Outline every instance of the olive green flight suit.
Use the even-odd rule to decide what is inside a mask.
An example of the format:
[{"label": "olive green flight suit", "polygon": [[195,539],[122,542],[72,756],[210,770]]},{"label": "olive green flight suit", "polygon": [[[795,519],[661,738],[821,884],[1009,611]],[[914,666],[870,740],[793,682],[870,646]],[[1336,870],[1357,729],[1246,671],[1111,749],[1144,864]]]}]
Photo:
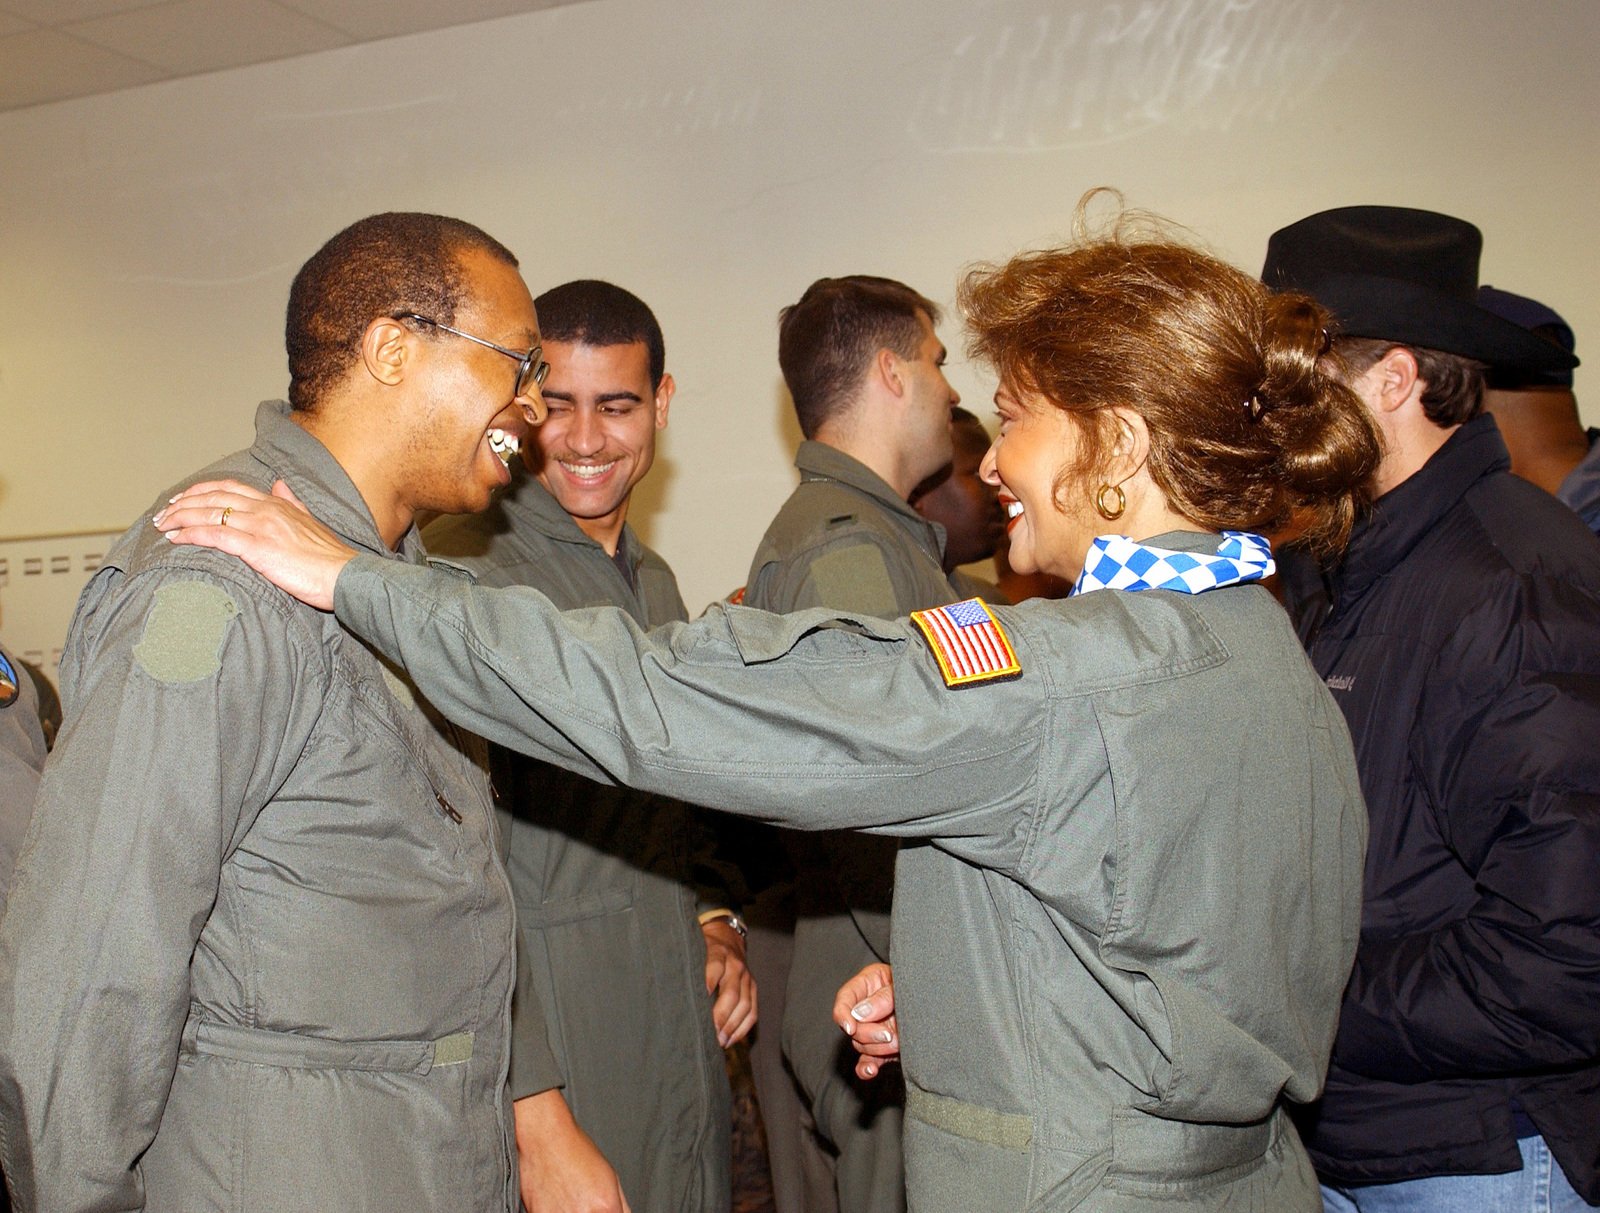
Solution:
[{"label": "olive green flight suit", "polygon": [[[168,544],[144,516],[109,552],[82,595],[61,660],[64,725],[43,776],[0,933],[0,1155],[19,1210],[300,1211],[358,1210],[520,1211],[511,1110],[505,1095],[515,922],[487,780],[408,681],[327,613],[301,605],[222,552]],[[332,455],[276,401],[257,410],[257,442],[188,481],[231,477],[267,490],[278,477],[351,545],[397,567],[424,558],[415,530],[388,551],[360,494]]]},{"label": "olive green flight suit", "polygon": [[[838,1151],[835,1178],[840,1213],[891,1213],[905,1206],[900,1147],[902,1104],[893,1070],[883,1081],[865,1082],[854,1077],[855,1054],[831,1018],[837,989],[867,964],[890,960],[890,918],[897,841],[891,838],[836,832],[788,837],[796,870],[797,923],[782,1024],[783,1051],[809,1100],[816,1128]],[[886,482],[856,459],[826,444],[807,440],[796,453],[801,482],[771,523],[752,561],[743,605],[780,614],[818,606],[892,619],[960,598],[942,569],[943,529],[919,515]]]},{"label": "olive green flight suit", "polygon": [[[895,891],[894,950],[907,1102],[905,1139],[908,1203],[913,1212],[1254,1210],[1319,1213],[1321,1192],[1282,1101],[1310,1101],[1320,1093],[1358,934],[1366,821],[1348,730],[1279,606],[1260,585],[1231,586],[1196,595],[1110,591],[991,609],[1017,650],[1020,676],[949,690],[925,638],[911,623],[819,609],[785,617],[721,604],[696,621],[644,633],[620,611],[558,612],[535,591],[481,589],[461,580],[358,555],[338,578],[337,617],[409,667],[438,705],[467,728],[565,766],[776,823],[815,829],[860,828],[924,843],[903,851]],[[1159,547],[1211,552],[1218,537],[1184,532],[1151,538]]]},{"label": "olive green flight suit", "polygon": [[[706,949],[698,913],[729,906],[729,892],[717,873],[714,838],[703,813],[679,801],[603,783],[494,747],[507,866],[516,900],[522,947],[528,963],[513,1012],[511,1095],[515,1099],[561,1084],[574,1116],[617,1172],[624,1195],[637,1213],[727,1211],[731,1197],[730,1094],[724,1057],[717,1042],[705,980]],[[438,519],[424,535],[431,558],[466,569],[484,586],[533,586],[566,609],[613,604],[645,627],[688,618],[670,567],[624,525],[617,551],[628,572],[581,529],[537,479],[520,471],[512,487],[485,514]],[[551,1048],[556,1056],[554,1074],[543,1063]]]}]

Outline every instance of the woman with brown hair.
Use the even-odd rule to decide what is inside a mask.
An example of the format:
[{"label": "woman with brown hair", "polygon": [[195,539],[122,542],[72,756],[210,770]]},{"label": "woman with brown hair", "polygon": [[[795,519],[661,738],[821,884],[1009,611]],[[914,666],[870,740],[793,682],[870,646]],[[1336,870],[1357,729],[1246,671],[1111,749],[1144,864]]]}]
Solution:
[{"label": "woman with brown hair", "polygon": [[999,370],[1001,430],[984,468],[1008,499],[1014,563],[1073,579],[1073,597],[1010,608],[963,602],[891,624],[816,611],[781,617],[732,606],[646,635],[615,610],[560,613],[533,591],[480,589],[457,576],[354,556],[291,502],[228,486],[200,485],[157,521],[173,537],[230,550],[400,661],[440,712],[491,739],[586,773],[794,827],[866,829],[900,837],[892,945],[908,1099],[904,1148],[912,1209],[1320,1209],[1318,1186],[1283,1105],[1318,1095],[1358,931],[1365,818],[1345,723],[1260,578],[1272,569],[1269,544],[1249,530],[1289,528],[1330,549],[1345,538],[1378,449],[1358,402],[1322,370],[1328,317],[1307,298],[1280,296],[1207,255],[1124,224],[1117,232],[971,274],[962,291],[976,350]]}]

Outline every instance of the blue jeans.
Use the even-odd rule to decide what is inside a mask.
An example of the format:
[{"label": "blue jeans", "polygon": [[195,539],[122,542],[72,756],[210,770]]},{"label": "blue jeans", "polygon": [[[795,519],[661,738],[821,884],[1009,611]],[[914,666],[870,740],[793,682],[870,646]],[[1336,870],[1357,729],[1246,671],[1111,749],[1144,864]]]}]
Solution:
[{"label": "blue jeans", "polygon": [[1576,1194],[1540,1135],[1518,1140],[1523,1162],[1521,1171],[1492,1175],[1442,1176],[1385,1184],[1339,1188],[1322,1185],[1325,1213],[1583,1213],[1592,1208]]}]

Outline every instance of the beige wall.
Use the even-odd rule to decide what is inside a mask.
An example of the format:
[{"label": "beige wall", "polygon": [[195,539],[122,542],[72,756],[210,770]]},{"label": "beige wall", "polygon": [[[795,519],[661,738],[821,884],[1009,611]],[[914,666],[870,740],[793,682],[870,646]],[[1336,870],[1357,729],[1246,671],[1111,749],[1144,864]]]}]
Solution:
[{"label": "beige wall", "polygon": [[[169,481],[249,440],[254,402],[283,392],[282,307],[293,270],[323,239],[352,219],[382,208],[428,208],[472,218],[512,246],[534,291],[574,276],[606,276],[639,292],[660,314],[680,392],[644,505],[645,533],[677,567],[691,610],[741,583],[760,531],[790,488],[793,441],[775,365],[775,313],[817,275],[861,271],[893,275],[948,301],[961,266],[1063,233],[1080,192],[1102,182],[1190,226],[1225,255],[1254,271],[1272,229],[1326,206],[1379,201],[1448,210],[1485,231],[1484,281],[1541,297],[1568,316],[1590,356],[1600,357],[1595,204],[1600,198],[1600,5],[1588,0],[1305,3],[1300,0],[805,0],[597,0],[576,6],[0,116],[0,536],[126,526]],[[969,401],[986,407],[989,379],[958,361],[952,377]]]}]

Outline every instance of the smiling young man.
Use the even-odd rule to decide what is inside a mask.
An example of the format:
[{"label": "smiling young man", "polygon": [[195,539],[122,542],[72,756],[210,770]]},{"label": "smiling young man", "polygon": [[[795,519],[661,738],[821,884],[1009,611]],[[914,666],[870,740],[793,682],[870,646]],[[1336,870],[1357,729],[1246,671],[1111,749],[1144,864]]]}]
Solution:
[{"label": "smiling young man", "polygon": [[[494,764],[525,956],[514,1023],[511,1082],[528,1209],[617,1209],[616,1185],[633,1209],[714,1213],[730,1204],[730,1095],[721,1047],[743,1038],[755,1021],[755,989],[744,963],[743,930],[716,865],[715,838],[702,812],[678,801],[604,784],[496,748]],[[428,528],[426,543],[433,557],[468,569],[481,584],[532,586],[563,608],[618,605],[644,629],[688,617],[672,571],[626,524],[632,491],[650,470],[675,391],[658,322],[641,299],[609,283],[583,279],[554,288],[536,299],[550,373],[543,390],[550,416],[522,445],[524,472],[490,512],[475,517],[442,519]],[[533,1024],[523,1024],[522,1006],[549,1015]],[[556,1073],[541,1064],[549,1049],[555,1053]]]},{"label": "smiling young man", "polygon": [[[114,547],[82,596],[61,663],[65,726],[40,786],[29,845],[18,863],[0,938],[0,1142],[5,1175],[22,1209],[519,1210],[510,1103],[505,1096],[514,920],[486,779],[404,677],[325,613],[303,607],[237,563],[166,543],[145,516]],[[289,399],[259,406],[256,443],[183,483],[225,475],[265,488],[281,477],[354,547],[389,561],[421,562],[417,512],[482,510],[509,475],[492,439],[542,416],[537,316],[512,254],[475,226],[435,215],[383,214],[352,224],[311,257],[294,280],[288,307]]]}]

